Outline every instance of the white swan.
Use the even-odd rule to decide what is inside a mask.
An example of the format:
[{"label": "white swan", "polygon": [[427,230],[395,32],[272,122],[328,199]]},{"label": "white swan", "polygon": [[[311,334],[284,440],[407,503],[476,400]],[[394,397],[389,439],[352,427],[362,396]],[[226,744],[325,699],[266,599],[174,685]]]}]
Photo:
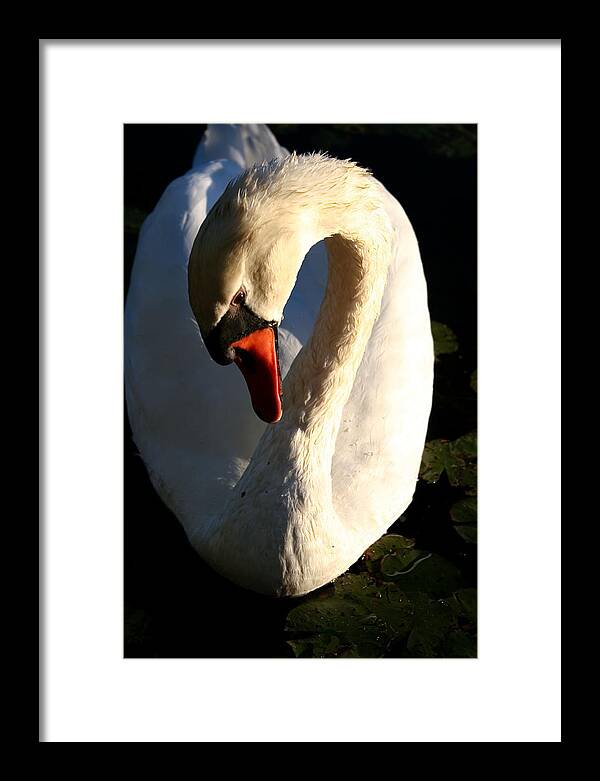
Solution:
[{"label": "white swan", "polygon": [[[158,493],[181,521],[194,548],[214,569],[242,586],[268,595],[302,595],[327,583],[347,569],[395,521],[411,501],[417,479],[431,405],[433,377],[433,350],[425,281],[416,238],[404,210],[376,179],[353,163],[316,155],[288,155],[265,126],[209,126],[189,173],[172,183],[142,227],[126,305],[125,338],[126,401],[134,439]],[[243,372],[211,360],[234,360]],[[276,356],[277,329],[285,309],[285,319],[279,330],[279,365]],[[275,424],[265,425],[252,410],[247,391],[258,414]]]}]

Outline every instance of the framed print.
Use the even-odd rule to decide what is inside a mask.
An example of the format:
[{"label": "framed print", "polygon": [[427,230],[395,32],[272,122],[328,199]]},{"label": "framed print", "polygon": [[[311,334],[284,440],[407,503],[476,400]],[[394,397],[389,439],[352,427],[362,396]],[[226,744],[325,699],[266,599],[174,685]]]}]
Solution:
[{"label": "framed print", "polygon": [[[43,413],[41,742],[560,742],[560,530],[557,436],[560,339],[560,41],[351,41],[40,40]],[[377,719],[356,718],[364,696],[377,701]]]}]

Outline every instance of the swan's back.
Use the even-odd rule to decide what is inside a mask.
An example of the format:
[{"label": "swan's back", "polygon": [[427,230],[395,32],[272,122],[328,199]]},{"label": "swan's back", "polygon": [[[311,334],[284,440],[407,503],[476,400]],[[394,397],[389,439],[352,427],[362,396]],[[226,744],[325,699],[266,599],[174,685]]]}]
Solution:
[{"label": "swan's back", "polygon": [[247,124],[245,125],[208,125],[201,142],[195,154],[192,167],[200,168],[217,160],[228,160],[239,166],[240,170],[244,170],[255,164],[288,155],[287,150],[280,146],[272,133],[263,125]]}]

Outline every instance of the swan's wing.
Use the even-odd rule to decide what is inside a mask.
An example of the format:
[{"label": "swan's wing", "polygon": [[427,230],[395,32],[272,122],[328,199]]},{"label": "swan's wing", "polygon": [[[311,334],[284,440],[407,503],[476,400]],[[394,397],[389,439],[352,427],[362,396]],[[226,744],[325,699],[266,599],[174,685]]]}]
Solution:
[{"label": "swan's wing", "polygon": [[[229,181],[243,171],[239,161],[222,160],[198,165],[170,185],[142,227],[132,272],[125,313],[125,376],[128,413],[135,441],[158,493],[181,520],[190,536],[207,525],[222,509],[230,491],[243,472],[266,425],[253,412],[242,375],[234,366],[217,366],[208,355],[189,306],[187,288],[187,265],[192,245],[202,221]],[[280,358],[284,375],[312,328],[324,286],[326,263],[323,249],[316,248],[303,268],[286,311],[285,327],[280,330]]]},{"label": "swan's wing", "polygon": [[127,407],[134,440],[147,467],[154,486],[167,504],[183,522],[189,532],[198,508],[208,513],[216,512],[228,485],[238,477],[233,454],[240,459],[248,458],[264,424],[244,414],[246,390],[238,371],[224,371],[210,360],[189,307],[187,291],[187,266],[190,250],[201,222],[230,179],[240,173],[239,165],[220,161],[187,174],[171,183],[142,227],[132,272],[125,313],[125,372]]},{"label": "swan's wing", "polygon": [[358,536],[364,534],[368,544],[386,531],[411,502],[418,476],[431,406],[433,379],[433,348],[426,285],[416,237],[407,216],[398,202],[382,187],[385,204],[395,231],[395,254],[389,271],[381,309],[355,380],[351,395],[345,407],[332,466],[333,495],[337,513]]},{"label": "swan's wing", "polygon": [[256,124],[209,124],[195,154],[193,168],[200,167],[216,160],[224,159],[236,163],[243,170],[254,164],[289,155],[286,149],[280,146],[275,137],[266,125]]}]

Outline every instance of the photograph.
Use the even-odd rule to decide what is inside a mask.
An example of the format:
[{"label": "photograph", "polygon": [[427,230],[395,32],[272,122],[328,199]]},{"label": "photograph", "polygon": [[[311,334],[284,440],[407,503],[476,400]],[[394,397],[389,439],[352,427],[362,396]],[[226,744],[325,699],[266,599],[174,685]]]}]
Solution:
[{"label": "photograph", "polygon": [[123,341],[124,575],[123,656],[127,659],[478,658],[477,630],[478,212],[478,124],[155,124],[123,123],[124,302]]}]

